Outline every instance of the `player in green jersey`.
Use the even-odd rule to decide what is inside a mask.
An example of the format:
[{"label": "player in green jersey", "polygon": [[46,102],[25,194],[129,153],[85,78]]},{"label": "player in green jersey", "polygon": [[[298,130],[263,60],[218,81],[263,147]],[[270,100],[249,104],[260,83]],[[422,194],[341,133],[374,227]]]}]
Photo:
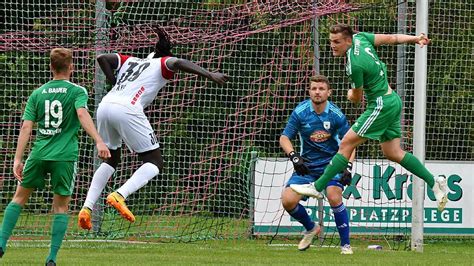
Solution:
[{"label": "player in green jersey", "polygon": [[[69,81],[71,75],[73,71],[72,56],[72,51],[64,48],[54,48],[50,54],[50,68],[53,74],[53,79],[34,91],[29,98],[23,116],[23,123],[21,127],[14,159],[13,173],[19,184],[12,200],[5,209],[1,230],[0,247],[0,258],[5,254],[7,242],[16,224],[22,208],[27,202],[34,189],[43,189],[45,185],[45,178],[49,172],[51,179],[50,183],[54,194],[52,206],[54,215],[52,223],[51,242],[50,252],[46,260],[46,265],[55,265],[58,251],[60,247],[68,225],[68,207],[74,187],[75,176],[77,171],[78,147],[78,132],[81,125],[88,134],[95,140],[99,158],[110,158],[110,152],[98,133],[90,116],[87,109],[88,95],[86,89]],[[24,152],[27,146],[35,122],[37,126],[36,139],[26,162],[22,163]]]},{"label": "player in green jersey", "polygon": [[388,83],[386,66],[379,58],[374,47],[386,44],[392,45],[409,43],[418,44],[422,47],[429,44],[430,40],[423,34],[415,36],[400,34],[376,34],[361,32],[355,34],[350,26],[343,24],[336,24],[330,28],[330,42],[333,56],[346,56],[346,73],[351,82],[351,88],[348,92],[348,99],[353,102],[360,102],[365,92],[367,103],[366,110],[346,134],[341,141],[338,152],[333,158],[321,177],[317,180],[314,186],[309,184],[292,187],[297,193],[308,196],[322,198],[321,192],[329,181],[338,173],[343,171],[347,167],[349,158],[355,148],[369,139],[381,141],[381,148],[386,158],[401,165],[406,169],[424,180],[434,192],[438,205],[438,209],[442,212],[447,202],[447,188],[446,179],[442,176],[434,177],[419,160],[410,153],[403,151],[400,146],[401,128],[401,123],[400,119],[402,104],[401,100],[397,93],[391,89]]}]

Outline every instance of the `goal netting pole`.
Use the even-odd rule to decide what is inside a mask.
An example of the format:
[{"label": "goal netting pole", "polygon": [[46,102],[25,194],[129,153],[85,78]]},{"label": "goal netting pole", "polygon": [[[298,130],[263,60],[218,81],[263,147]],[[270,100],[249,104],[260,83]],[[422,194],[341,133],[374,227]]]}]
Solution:
[{"label": "goal netting pole", "polygon": [[[425,162],[425,149],[426,103],[426,91],[427,69],[427,54],[428,46],[421,48],[416,45],[415,52],[414,95],[413,151],[413,153],[421,162]],[[415,177],[413,181],[412,219],[411,248],[419,252],[423,252],[424,207],[425,183],[422,179]],[[428,1],[421,0],[416,2],[416,35],[423,33],[428,35]]]}]

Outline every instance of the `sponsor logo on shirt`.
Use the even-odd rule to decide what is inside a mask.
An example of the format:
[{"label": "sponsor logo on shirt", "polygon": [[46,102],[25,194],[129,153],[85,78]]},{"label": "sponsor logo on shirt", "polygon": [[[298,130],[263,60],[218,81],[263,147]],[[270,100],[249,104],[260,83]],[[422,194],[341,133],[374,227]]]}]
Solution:
[{"label": "sponsor logo on shirt", "polygon": [[331,134],[328,132],[324,130],[317,130],[311,134],[310,139],[314,142],[319,142],[317,143],[323,142],[327,140],[331,137]]},{"label": "sponsor logo on shirt", "polygon": [[132,105],[135,105],[137,101],[143,93],[145,89],[143,86],[142,86],[135,95],[131,102]]}]

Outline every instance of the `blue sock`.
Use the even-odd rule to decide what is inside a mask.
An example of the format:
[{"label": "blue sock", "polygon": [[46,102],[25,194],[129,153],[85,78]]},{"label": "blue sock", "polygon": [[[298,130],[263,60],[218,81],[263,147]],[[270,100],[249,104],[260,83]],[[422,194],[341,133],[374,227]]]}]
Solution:
[{"label": "blue sock", "polygon": [[347,210],[344,204],[342,203],[336,207],[332,207],[333,213],[334,213],[335,221],[340,237],[341,242],[341,246],[348,245],[350,244],[349,233],[350,232],[349,225],[349,220]]},{"label": "blue sock", "polygon": [[305,208],[300,204],[299,204],[292,210],[287,212],[291,215],[289,216],[291,216],[298,221],[304,226],[307,231],[311,231],[315,226],[314,222],[311,219],[307,213]]}]

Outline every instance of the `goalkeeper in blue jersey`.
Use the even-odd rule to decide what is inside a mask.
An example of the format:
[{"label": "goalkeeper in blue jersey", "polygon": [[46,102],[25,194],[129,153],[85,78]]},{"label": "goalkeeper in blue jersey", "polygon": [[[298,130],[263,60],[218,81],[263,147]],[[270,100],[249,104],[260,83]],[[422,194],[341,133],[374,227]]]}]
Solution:
[{"label": "goalkeeper in blue jersey", "polygon": [[[329,81],[325,76],[318,75],[310,78],[309,98],[298,105],[292,113],[279,141],[282,148],[293,163],[295,171],[287,183],[282,195],[282,204],[285,210],[305,227],[304,235],[298,246],[299,251],[303,251],[310,247],[314,237],[319,234],[320,228],[310,218],[305,208],[298,202],[307,198],[298,194],[289,187],[293,185],[311,184],[321,176],[333,156],[337,153],[340,141],[349,129],[349,124],[345,116],[337,106],[327,100],[331,93]],[[326,187],[327,198],[333,211],[335,220],[341,241],[341,254],[352,254],[349,237],[349,220],[347,211],[342,201],[342,194],[344,186],[350,184],[351,178],[350,166],[341,173],[336,174]],[[301,153],[296,152],[291,141],[298,133],[301,141]]]}]

